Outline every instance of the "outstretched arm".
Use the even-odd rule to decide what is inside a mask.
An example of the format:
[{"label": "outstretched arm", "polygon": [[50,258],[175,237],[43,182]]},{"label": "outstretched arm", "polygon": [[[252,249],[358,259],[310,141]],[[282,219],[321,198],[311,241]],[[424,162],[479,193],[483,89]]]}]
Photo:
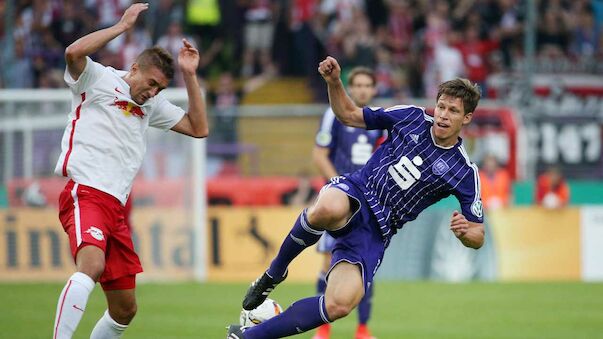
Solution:
[{"label": "outstretched arm", "polygon": [[198,67],[200,58],[198,50],[191,45],[186,39],[183,39],[183,47],[179,50],[178,63],[183,76],[188,96],[188,111],[183,117],[171,130],[183,134],[198,138],[203,138],[208,136],[209,132],[205,102],[202,96],[201,89],[197,78],[196,71]]},{"label": "outstretched arm", "polygon": [[328,179],[337,176],[338,174],[333,164],[329,158],[330,151],[329,148],[317,146],[315,146],[313,150],[312,156],[314,163],[317,167],[320,173],[324,178]]},{"label": "outstretched arm", "polygon": [[148,3],[135,3],[126,10],[118,23],[110,27],[86,35],[77,40],[67,47],[65,51],[65,57],[68,71],[73,79],[77,80],[85,69],[87,56],[96,52],[114,38],[131,28],[135,23],[140,13],[148,8]]},{"label": "outstretched arm", "polygon": [[339,121],[348,126],[362,128],[366,128],[362,108],[356,106],[352,100],[347,94],[344,86],[340,78],[341,73],[341,69],[336,59],[329,56],[319,64],[318,71],[327,83],[329,99],[331,107]]},{"label": "outstretched arm", "polygon": [[480,248],[484,242],[484,237],[485,233],[484,228],[482,223],[477,223],[468,221],[464,216],[457,211],[454,211],[451,220],[450,230],[454,233],[457,238],[462,242],[464,246],[476,249]]}]

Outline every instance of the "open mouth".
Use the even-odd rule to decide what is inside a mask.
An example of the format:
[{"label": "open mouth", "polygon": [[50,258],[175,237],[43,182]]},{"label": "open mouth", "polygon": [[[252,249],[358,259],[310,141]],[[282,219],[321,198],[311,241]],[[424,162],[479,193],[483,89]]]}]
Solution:
[{"label": "open mouth", "polygon": [[450,125],[443,123],[439,122],[435,124],[440,128],[449,128],[450,126]]}]

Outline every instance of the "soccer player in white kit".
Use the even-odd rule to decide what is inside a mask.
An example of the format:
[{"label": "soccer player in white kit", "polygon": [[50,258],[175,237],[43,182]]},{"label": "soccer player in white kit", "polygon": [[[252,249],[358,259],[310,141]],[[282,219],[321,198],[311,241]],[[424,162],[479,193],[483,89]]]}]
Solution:
[{"label": "soccer player in white kit", "polygon": [[185,81],[188,98],[188,113],[168,102],[159,92],[168,85],[174,74],[173,59],[167,51],[155,46],[142,52],[128,71],[121,71],[96,63],[89,57],[114,38],[133,27],[140,13],[149,8],[147,3],[135,3],[127,9],[118,23],[113,26],[88,34],[67,47],[65,53],[66,63],[65,80],[73,94],[72,109],[62,141],[62,150],[55,173],[71,178],[59,198],[59,217],[65,231],[68,235],[77,270],[69,279],[59,297],[54,326],[54,339],[71,338],[84,312],[88,298],[96,283],[100,282],[106,296],[108,308],[91,333],[91,339],[120,337],[136,313],[135,276],[142,271],[139,259],[134,250],[129,229],[124,222],[124,208],[135,176],[141,164],[146,149],[145,136],[149,126],[174,131],[200,139],[209,135],[205,104],[196,75],[199,59],[199,52],[185,39],[178,55],[178,66]]}]

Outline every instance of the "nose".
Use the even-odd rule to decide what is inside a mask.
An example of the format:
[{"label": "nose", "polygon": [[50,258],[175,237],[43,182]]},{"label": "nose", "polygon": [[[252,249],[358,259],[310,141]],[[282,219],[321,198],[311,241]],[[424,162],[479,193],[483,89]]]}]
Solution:
[{"label": "nose", "polygon": [[444,120],[447,120],[448,118],[448,113],[449,113],[447,109],[442,109],[444,110],[441,110],[440,114],[440,118]]}]

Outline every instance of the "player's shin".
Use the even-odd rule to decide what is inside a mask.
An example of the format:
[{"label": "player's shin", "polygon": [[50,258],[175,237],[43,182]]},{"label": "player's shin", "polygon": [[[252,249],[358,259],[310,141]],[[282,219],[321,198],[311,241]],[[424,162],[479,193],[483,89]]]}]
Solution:
[{"label": "player's shin", "polygon": [[292,229],[283,242],[276,257],[272,262],[267,272],[272,277],[279,277],[284,276],[288,266],[294,258],[298,256],[304,249],[316,243],[322,235],[324,231],[314,229],[308,221],[307,210],[304,210],[297,219]]},{"label": "player's shin", "polygon": [[363,297],[358,305],[358,320],[359,324],[367,324],[370,317],[372,307],[373,287],[372,285]]},{"label": "player's shin", "polygon": [[300,300],[292,304],[285,312],[258,325],[247,329],[244,333],[244,339],[269,338],[281,338],[308,331],[326,323],[330,323],[326,310],[324,296],[316,296]]},{"label": "player's shin", "polygon": [[95,286],[95,282],[91,278],[85,274],[80,272],[75,272],[70,278],[61,293],[58,301],[55,319],[53,339],[67,339],[71,338],[77,327],[83,315],[90,294]]},{"label": "player's shin", "polygon": [[325,271],[321,271],[318,276],[317,281],[316,287],[317,289],[317,293],[318,295],[322,295],[325,293],[327,284],[326,281],[326,273]]},{"label": "player's shin", "polygon": [[101,317],[95,326],[91,334],[90,339],[118,339],[122,337],[123,332],[127,329],[128,325],[119,324],[114,320],[110,316],[108,311],[105,311],[104,315]]}]

